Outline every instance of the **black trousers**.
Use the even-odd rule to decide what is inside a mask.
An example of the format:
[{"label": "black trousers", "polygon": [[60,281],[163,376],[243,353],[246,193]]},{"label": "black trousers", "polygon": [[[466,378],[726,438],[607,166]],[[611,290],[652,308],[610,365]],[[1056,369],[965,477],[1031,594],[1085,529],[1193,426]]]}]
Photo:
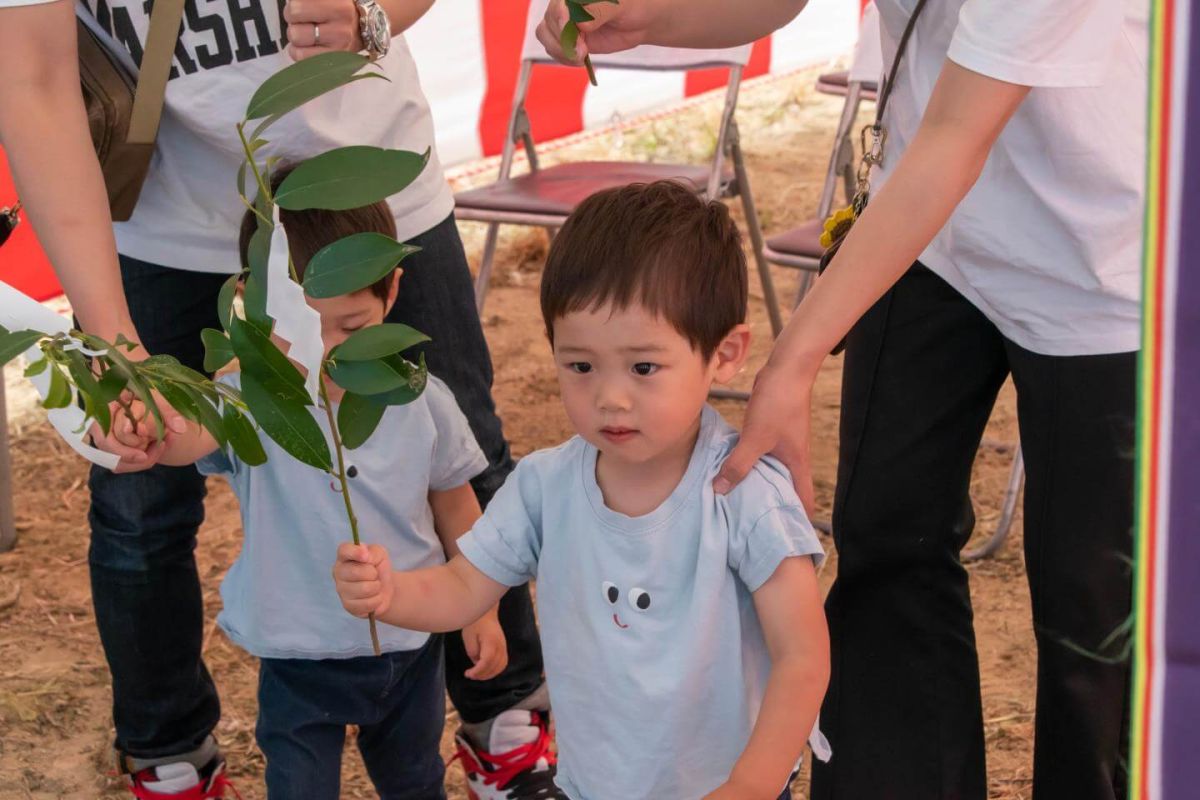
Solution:
[{"label": "black trousers", "polygon": [[[158,758],[189,752],[205,740],[221,716],[217,690],[201,656],[203,616],[201,588],[194,555],[198,529],[204,518],[205,479],[192,467],[157,466],[142,473],[115,474],[99,467],[92,470],[89,565],[97,625],[112,677],[116,747],[135,757]],[[429,369],[451,388],[488,460],[489,468],[471,483],[484,506],[514,466],[491,397],[492,365],[474,304],[470,273],[453,217],[412,240],[423,249],[405,260],[398,300],[387,320],[408,323],[433,338],[424,348]],[[172,354],[194,369],[203,369],[202,327],[219,327],[216,310],[217,293],[228,276],[194,272],[121,257],[122,278],[134,322],[149,352]],[[505,671],[489,681],[471,681],[462,675],[472,665],[458,634],[445,637],[446,685],[463,721],[481,723],[529,696],[542,683],[542,655],[529,587],[512,588],[500,601],[499,618],[508,642],[509,665]]]},{"label": "black trousers", "polygon": [[862,318],[849,337],[844,369],[839,467],[833,522],[839,574],[826,604],[832,641],[832,679],[820,719],[835,753],[830,763],[814,765],[813,800],[982,800],[988,796],[979,671],[967,574],[958,557],[975,525],[969,490],[973,460],[999,389],[1010,373],[1017,389],[1019,426],[1026,462],[1024,542],[1038,656],[1034,788],[1036,800],[1112,800],[1125,797],[1125,743],[1128,720],[1128,666],[1120,646],[1107,640],[1130,617],[1136,353],[1070,357],[1040,356],[1009,341],[969,301],[919,263]]}]

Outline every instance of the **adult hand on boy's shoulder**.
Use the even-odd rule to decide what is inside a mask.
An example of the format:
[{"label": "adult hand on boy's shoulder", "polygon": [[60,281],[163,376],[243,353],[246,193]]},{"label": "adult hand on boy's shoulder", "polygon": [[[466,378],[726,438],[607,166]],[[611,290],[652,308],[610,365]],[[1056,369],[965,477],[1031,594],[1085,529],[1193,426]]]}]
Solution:
[{"label": "adult hand on boy's shoulder", "polygon": [[498,619],[498,608],[494,606],[482,618],[463,628],[462,635],[466,651],[474,665],[464,673],[467,678],[474,680],[488,680],[500,674],[508,665],[507,641]]},{"label": "adult hand on boy's shoulder", "polygon": [[713,485],[717,493],[726,494],[742,481],[762,456],[770,454],[783,463],[791,474],[794,487],[806,512],[812,514],[814,506],[814,494],[809,450],[812,382],[802,376],[768,367],[759,373],[750,397],[739,442],[726,459]]},{"label": "adult hand on boy's shoulder", "polygon": [[367,545],[344,542],[338,548],[336,561],[332,571],[337,592],[345,609],[354,616],[365,618],[373,613],[377,616],[384,614],[390,606],[393,593],[393,580],[391,564],[386,549],[378,545]]}]

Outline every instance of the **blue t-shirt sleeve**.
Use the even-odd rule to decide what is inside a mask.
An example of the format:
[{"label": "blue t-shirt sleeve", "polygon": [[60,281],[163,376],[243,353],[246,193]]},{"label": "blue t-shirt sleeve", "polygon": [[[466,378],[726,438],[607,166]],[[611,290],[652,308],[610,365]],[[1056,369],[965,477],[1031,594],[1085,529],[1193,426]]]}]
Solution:
[{"label": "blue t-shirt sleeve", "polygon": [[532,580],[536,575],[542,540],[541,521],[542,479],[527,457],[519,464],[490,502],[482,517],[457,543],[461,553],[470,563],[490,578],[507,586],[517,586]]},{"label": "blue t-shirt sleeve", "polygon": [[430,376],[425,390],[426,402],[433,419],[436,431],[430,474],[430,490],[444,491],[463,485],[486,469],[488,463],[475,438],[464,415],[448,387],[435,377]]},{"label": "blue t-shirt sleeve", "polygon": [[762,460],[736,490],[736,509],[729,537],[729,565],[751,592],[757,591],[774,573],[785,558],[809,556],[817,567],[824,561],[824,550],[795,492],[786,469],[776,462]]},{"label": "blue t-shirt sleeve", "polygon": [[232,475],[235,471],[235,463],[236,457],[231,458],[222,448],[218,448],[208,455],[203,457],[195,462],[196,469],[203,475]]}]

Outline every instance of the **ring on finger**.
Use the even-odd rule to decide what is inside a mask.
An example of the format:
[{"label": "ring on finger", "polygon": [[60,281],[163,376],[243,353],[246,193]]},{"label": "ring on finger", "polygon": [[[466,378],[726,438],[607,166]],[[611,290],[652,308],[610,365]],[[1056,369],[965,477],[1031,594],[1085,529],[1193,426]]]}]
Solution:
[{"label": "ring on finger", "polygon": [[313,37],[314,39],[313,46],[318,46],[321,40],[320,33],[319,24],[313,23]]}]

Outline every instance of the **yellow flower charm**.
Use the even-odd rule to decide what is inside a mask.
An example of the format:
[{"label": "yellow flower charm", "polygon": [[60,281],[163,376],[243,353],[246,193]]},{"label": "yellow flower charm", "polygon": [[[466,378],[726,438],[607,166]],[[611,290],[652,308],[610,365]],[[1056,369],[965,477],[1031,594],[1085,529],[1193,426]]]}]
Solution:
[{"label": "yellow flower charm", "polygon": [[828,248],[848,231],[856,219],[856,214],[853,206],[848,206],[834,212],[825,220],[822,233],[820,237],[820,245],[824,248]]}]

